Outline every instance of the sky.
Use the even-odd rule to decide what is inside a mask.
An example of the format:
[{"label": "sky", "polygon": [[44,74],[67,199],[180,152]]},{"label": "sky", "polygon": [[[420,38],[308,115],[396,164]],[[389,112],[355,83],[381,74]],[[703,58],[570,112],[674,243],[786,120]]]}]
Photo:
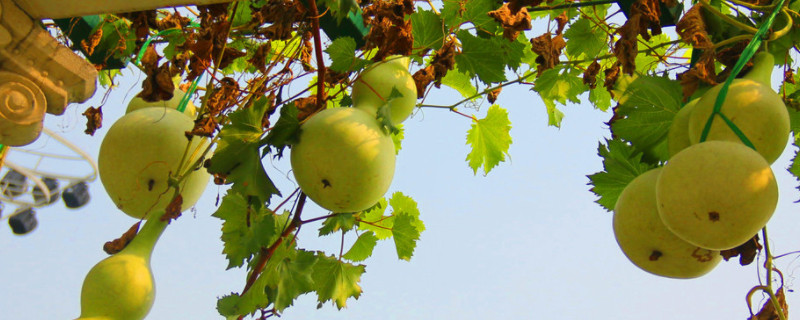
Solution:
[{"label": "sky", "polygon": [[[610,135],[605,123],[612,114],[593,109],[589,103],[562,107],[565,117],[561,128],[548,127],[545,107],[534,91],[514,86],[505,88],[495,103],[507,109],[512,123],[510,157],[486,176],[473,173],[464,160],[470,149],[465,143],[470,120],[448,111],[422,108],[405,122],[405,136],[388,196],[397,190],[416,199],[425,227],[410,263],[397,258],[393,242],[380,242],[366,265],[366,273],[361,277],[362,297],[348,300],[346,309],[338,310],[330,302],[317,310],[315,295],[305,295],[283,313],[283,319],[743,319],[749,316],[745,296],[758,282],[759,261],[743,268],[735,259],[721,264],[710,273],[698,279],[682,280],[662,278],[642,271],[627,260],[615,242],[611,224],[612,214],[596,204],[586,176],[602,169],[596,145]],[[37,210],[39,225],[32,233],[19,237],[0,224],[0,319],[75,319],[80,313],[80,290],[84,276],[93,265],[107,256],[102,250],[103,243],[117,237],[137,221],[116,209],[98,179],[90,184],[91,202],[80,209],[66,209],[61,202]],[[152,266],[157,288],[156,301],[147,319],[221,319],[215,309],[218,296],[241,291],[245,282],[245,269],[225,270],[227,262],[222,252],[221,221],[212,217],[217,197],[223,196],[226,188],[210,184],[198,204],[166,229],[153,252]],[[111,93],[104,106],[104,126],[93,137],[83,134],[85,121],[81,114],[87,107],[100,105],[102,90],[86,103],[71,105],[63,116],[48,115],[44,124],[96,158],[104,133],[123,113],[128,102],[139,90],[142,76],[126,71],[119,88]],[[782,157],[772,165],[781,190],[778,208],[769,224],[770,244],[775,255],[800,249],[797,181],[785,171],[795,150],[788,146]],[[340,237],[316,237],[319,224],[304,226],[297,242],[305,249],[338,252]],[[264,160],[267,172],[285,195],[295,188],[287,159],[279,161]],[[784,272],[787,289],[794,289],[800,266],[797,253],[777,260],[776,265]],[[430,104],[453,102],[462,99],[455,92],[435,91]],[[490,106],[489,102],[459,110],[482,118]],[[328,214],[313,204],[303,211],[306,218]],[[787,292],[789,307],[800,305],[798,293]],[[766,299],[757,294],[753,303],[756,312]]]}]

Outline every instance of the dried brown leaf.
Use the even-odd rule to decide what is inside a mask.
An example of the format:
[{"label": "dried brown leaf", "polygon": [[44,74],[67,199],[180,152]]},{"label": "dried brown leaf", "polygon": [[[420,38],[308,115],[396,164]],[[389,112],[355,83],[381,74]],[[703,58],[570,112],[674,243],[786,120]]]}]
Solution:
[{"label": "dried brown leaf", "polygon": [[498,88],[489,92],[487,96],[487,100],[490,101],[488,102],[494,104],[502,90],[502,87]]},{"label": "dried brown leaf", "polygon": [[725,250],[719,251],[725,261],[727,261],[734,257],[739,256],[739,261],[740,265],[745,266],[751,264],[755,259],[758,253],[762,248],[762,246],[759,242],[759,236],[755,235],[754,237],[743,244],[739,246],[732,249]]},{"label": "dried brown leaf", "polygon": [[604,87],[610,92],[613,98],[613,89],[620,74],[620,63],[618,62],[611,67],[603,71],[605,75],[604,83]]},{"label": "dried brown leaf", "polygon": [[583,83],[587,85],[592,89],[596,88],[597,75],[599,74],[601,67],[597,61],[593,61],[586,69],[583,74]]},{"label": "dried brown leaf", "polygon": [[211,117],[207,115],[199,119],[194,120],[194,126],[192,130],[184,133],[189,138],[192,136],[213,137],[218,128],[218,122],[215,117]]},{"label": "dried brown leaf", "polygon": [[569,17],[567,15],[567,11],[565,11],[555,18],[557,25],[556,35],[561,35],[566,25],[569,21]]},{"label": "dried brown leaf", "polygon": [[257,68],[260,72],[265,73],[267,69],[266,66],[266,60],[271,49],[271,42],[266,42],[258,47],[251,58],[248,61],[251,65]]},{"label": "dried brown leaf", "polygon": [[428,86],[434,81],[434,65],[430,65],[425,68],[417,71],[412,75],[416,86],[418,98],[423,98]]},{"label": "dried brown leaf", "polygon": [[131,226],[128,230],[121,235],[121,237],[107,242],[103,245],[103,251],[110,255],[116,254],[121,251],[131,242],[138,232],[141,221],[139,221]]},{"label": "dried brown leaf", "polygon": [[676,31],[681,38],[681,40],[689,44],[696,49],[708,49],[713,47],[713,43],[711,41],[707,32],[706,25],[701,15],[702,5],[700,4],[696,4],[688,11],[684,15],[676,25]]},{"label": "dried brown leaf", "polygon": [[379,48],[373,59],[375,61],[381,61],[385,58],[392,55],[410,56],[413,46],[413,38],[411,20],[405,18],[414,12],[414,5],[412,0],[377,0],[370,5],[364,8],[363,14],[365,24],[370,26],[370,30],[365,39],[366,40],[365,49]]},{"label": "dried brown leaf", "polygon": [[[773,304],[772,298],[769,298],[764,304],[759,312],[755,315],[749,318],[749,320],[779,320],[780,318],[778,312],[775,308]],[[788,305],[785,299],[785,295],[783,287],[780,287],[775,294],[778,304],[782,310],[784,315],[784,318],[788,319]]]},{"label": "dried brown leaf", "polygon": [[181,207],[183,202],[182,195],[178,193],[172,200],[165,209],[165,213],[160,217],[160,221],[166,221],[175,220],[181,216]]},{"label": "dried brown leaf", "polygon": [[496,10],[488,12],[488,15],[496,20],[503,28],[503,36],[510,41],[515,41],[520,32],[531,29],[531,18],[526,8],[523,8],[515,13],[511,13],[509,7],[509,3],[505,3],[503,6]]},{"label": "dried brown leaf", "polygon": [[312,96],[295,99],[294,103],[298,110],[298,120],[302,121],[324,108],[324,103],[317,103],[317,99],[316,94]]},{"label": "dried brown leaf", "polygon": [[555,37],[551,37],[551,33],[549,32],[530,40],[532,46],[531,50],[538,55],[535,60],[537,64],[537,71],[539,75],[546,70],[550,69],[560,62],[559,57],[566,44],[563,38],[563,35],[556,35]]},{"label": "dried brown leaf", "polygon": [[99,44],[103,36],[103,32],[102,28],[100,28],[85,39],[81,40],[81,47],[89,56],[93,55],[95,47]]},{"label": "dried brown leaf", "polygon": [[701,56],[691,69],[683,73],[678,75],[682,87],[683,97],[683,101],[688,101],[689,97],[697,90],[701,82],[711,85],[717,85],[716,76],[714,54],[713,50],[706,50]]},{"label": "dried brown leaf", "polygon": [[90,106],[82,113],[87,119],[87,121],[85,133],[93,136],[97,129],[102,128],[102,121],[103,117],[102,106],[95,108]]}]

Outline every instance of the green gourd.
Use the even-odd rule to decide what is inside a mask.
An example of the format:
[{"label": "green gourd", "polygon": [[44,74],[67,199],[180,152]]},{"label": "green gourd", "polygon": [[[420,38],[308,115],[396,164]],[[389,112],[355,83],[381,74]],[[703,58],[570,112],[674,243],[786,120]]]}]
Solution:
[{"label": "green gourd", "polygon": [[81,315],[77,320],[143,320],[149,312],[154,302],[155,294],[155,283],[150,267],[150,260],[155,244],[167,226],[167,222],[161,221],[158,216],[164,212],[152,212],[159,215],[148,220],[134,238],[123,250],[101,261],[90,270],[84,280],[81,293]]},{"label": "green gourd", "polygon": [[[392,123],[399,124],[409,117],[416,105],[417,95],[416,85],[412,76],[408,70],[410,59],[405,57],[392,56],[367,68],[356,80],[353,85],[352,98],[354,107],[365,111],[374,116],[382,105],[388,105]],[[400,93],[401,97],[390,98],[393,88]]]},{"label": "green gourd", "polygon": [[[764,52],[755,55],[753,68],[742,78],[733,80],[720,110],[723,114],[731,120],[753,144],[755,148],[769,163],[773,163],[782,153],[788,143],[790,128],[789,115],[786,107],[780,96],[771,89],[770,80],[774,65],[774,59],[771,54]],[[713,110],[715,102],[723,84],[719,84],[711,89],[700,98],[690,116],[689,121],[689,137],[693,145],[700,142],[701,136],[707,121]],[[719,140],[741,142],[741,140],[721,117],[716,117],[713,122],[706,140]]]}]

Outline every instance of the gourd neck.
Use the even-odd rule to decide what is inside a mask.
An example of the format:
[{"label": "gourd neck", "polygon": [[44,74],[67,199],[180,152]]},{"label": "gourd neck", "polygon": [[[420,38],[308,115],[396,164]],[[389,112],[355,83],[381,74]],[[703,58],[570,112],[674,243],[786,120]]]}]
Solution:
[{"label": "gourd neck", "polygon": [[771,78],[773,70],[774,64],[774,57],[770,53],[766,52],[761,52],[756,54],[753,60],[753,66],[751,69],[743,78],[759,82],[771,87]]},{"label": "gourd neck", "polygon": [[145,221],[144,225],[140,229],[132,241],[120,252],[117,254],[134,254],[143,257],[149,261],[156,243],[168,224],[168,222],[160,220],[160,215],[153,215],[150,219]]}]

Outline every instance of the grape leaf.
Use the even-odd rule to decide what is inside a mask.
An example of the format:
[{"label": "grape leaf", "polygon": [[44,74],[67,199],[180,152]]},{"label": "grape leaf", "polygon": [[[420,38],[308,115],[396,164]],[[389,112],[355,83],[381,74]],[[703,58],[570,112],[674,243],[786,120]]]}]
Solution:
[{"label": "grape leaf", "polygon": [[410,197],[398,191],[393,193],[392,196],[388,202],[393,210],[392,214],[396,216],[402,214],[407,214],[412,218],[411,221],[412,226],[420,232],[425,231],[425,226],[423,222],[419,219],[420,214],[417,203]]},{"label": "grape leaf", "polygon": [[639,175],[655,167],[655,166],[642,162],[642,153],[637,151],[630,145],[619,139],[606,140],[606,145],[600,143],[598,147],[598,153],[603,159],[603,171],[588,176],[590,183],[594,187],[590,190],[595,193],[599,198],[596,202],[609,211],[612,211],[620,194],[630,181]]},{"label": "grape leaf", "polygon": [[314,268],[313,276],[315,288],[318,296],[318,302],[321,304],[332,300],[336,305],[339,310],[346,306],[346,300],[351,297],[358,298],[363,291],[359,285],[361,276],[365,271],[365,265],[354,265],[350,263],[339,261],[335,256],[328,256],[321,252],[317,253],[318,260]]},{"label": "grape leaf", "polygon": [[474,101],[478,92],[476,87],[472,84],[470,76],[465,73],[460,72],[456,70],[450,70],[442,79],[442,84],[443,84],[456,90],[465,98],[473,97]]},{"label": "grape leaf", "polygon": [[[301,295],[307,293],[312,292],[314,288],[313,271],[318,258],[314,252],[295,249],[294,241],[286,241],[279,245],[260,276],[265,278],[266,286],[265,290],[268,301],[272,302],[275,309],[279,312],[292,305],[294,300]],[[292,244],[287,246],[287,242]]]},{"label": "grape leaf", "polygon": [[608,41],[607,37],[601,36],[602,32],[592,29],[597,27],[589,20],[581,18],[571,24],[569,28],[565,31],[564,35],[567,39],[566,44],[566,52],[569,57],[573,59],[584,57],[588,59],[592,59],[596,57],[601,53],[608,50]]},{"label": "grape leaf", "polygon": [[672,40],[664,33],[652,37],[649,41],[643,40],[639,35],[638,48],[639,52],[644,52],[637,55],[635,59],[636,66],[636,70],[642,74],[646,74],[651,71],[654,71],[662,61],[669,47],[661,44],[668,42]]},{"label": "grape leaf", "polygon": [[328,53],[331,60],[330,69],[339,72],[344,72],[357,71],[363,68],[369,64],[370,61],[355,57],[356,44],[354,39],[350,37],[340,37],[333,41],[324,52]]},{"label": "grape leaf", "polygon": [[414,49],[424,52],[430,49],[437,50],[441,48],[443,44],[444,35],[443,24],[441,16],[429,10],[423,10],[419,9],[410,16],[412,25],[413,45]]},{"label": "grape leaf", "polygon": [[394,224],[392,230],[398,258],[409,261],[413,253],[416,246],[416,241],[419,240],[420,235],[420,231],[418,230],[412,225],[414,218],[407,214],[401,214],[399,215],[395,215]]},{"label": "grape leaf", "polygon": [[388,206],[388,201],[382,197],[376,205],[358,214],[359,225],[359,229],[371,231],[375,233],[376,237],[380,240],[386,239],[392,236],[392,232],[391,230],[393,223],[393,217],[385,215],[386,210]]},{"label": "grape leaf", "polygon": [[[681,106],[682,89],[679,82],[663,77],[641,76],[624,76],[620,77],[614,90],[614,94],[618,98],[619,106],[616,110],[616,119],[611,125],[611,130],[613,134],[622,139],[630,142],[636,149],[653,156],[655,160],[664,161],[669,157],[666,147],[666,137],[673,119]],[[652,149],[659,151],[651,154]]]},{"label": "grape leaf", "polygon": [[267,245],[274,240],[278,233],[279,224],[274,214],[264,208],[248,204],[247,200],[239,193],[230,190],[223,198],[218,210],[212,216],[223,220],[221,238],[224,244],[223,252],[229,261],[228,268],[241,267],[245,260],[249,261],[255,253],[259,252],[261,247]]},{"label": "grape leaf", "polygon": [[472,23],[478,31],[494,34],[498,30],[499,25],[493,18],[488,15],[488,11],[493,11],[499,7],[498,3],[492,0],[445,0],[442,9],[441,14],[446,26],[452,29],[457,29],[462,23]]},{"label": "grape leaf", "polygon": [[402,141],[404,138],[404,131],[403,124],[401,123],[399,124],[395,124],[395,128],[396,127],[398,131],[391,134],[391,136],[395,149],[395,153],[398,154],[402,148]]},{"label": "grape leaf", "polygon": [[261,144],[266,144],[271,147],[266,150],[270,152],[275,148],[276,157],[282,157],[283,150],[288,146],[298,141],[300,123],[298,120],[298,109],[293,102],[282,107],[280,111],[280,116],[275,124],[264,139]]},{"label": "grape leaf", "polygon": [[477,76],[480,80],[487,84],[505,81],[505,61],[503,57],[504,52],[500,51],[495,47],[495,41],[474,36],[465,30],[460,30],[457,34],[462,44],[462,49],[461,53],[455,56],[456,65],[459,72],[467,74],[471,77]]},{"label": "grape leaf", "polygon": [[[790,116],[790,122],[794,140],[793,141],[793,146],[800,146],[800,111],[791,108],[787,108]],[[795,151],[795,156],[791,159],[791,164],[788,170],[799,182],[800,180],[800,150]],[[800,185],[796,188],[800,189]]]},{"label": "grape leaf", "polygon": [[504,109],[496,105],[492,105],[489,109],[485,118],[474,121],[470,129],[467,134],[467,144],[471,144],[472,148],[466,159],[469,165],[473,170],[476,175],[479,168],[483,166],[484,174],[488,174],[490,170],[506,159],[505,158],[512,141],[510,134],[511,124],[508,118],[508,112]]},{"label": "grape leaf", "polygon": [[338,213],[324,220],[322,226],[319,230],[319,236],[327,235],[341,230],[345,233],[353,228],[356,222],[355,214],[351,213]]},{"label": "grape leaf", "polygon": [[285,241],[276,247],[260,274],[248,291],[243,294],[232,294],[218,300],[217,307],[221,315],[228,316],[251,314],[272,304],[275,310],[279,312],[292,305],[297,296],[314,291],[314,281],[313,277],[314,267],[318,259],[316,253],[297,249],[294,241]]},{"label": "grape leaf", "polygon": [[535,81],[533,90],[539,93],[545,104],[548,114],[548,124],[554,126],[559,127],[564,114],[556,107],[555,103],[558,102],[564,106],[569,101],[575,103],[580,103],[578,95],[588,90],[588,88],[580,77],[580,71],[573,68],[562,68],[556,67],[556,68],[545,70]]},{"label": "grape leaf", "polygon": [[233,19],[231,23],[233,27],[236,27],[244,25],[250,22],[252,19],[251,0],[241,0],[236,3],[232,3],[228,6],[232,9],[236,7],[236,11],[234,12],[232,17]]},{"label": "grape leaf", "polygon": [[219,134],[220,139],[216,150],[211,159],[211,164],[208,168],[208,172],[226,175],[226,182],[233,183],[232,189],[245,195],[258,197],[262,202],[269,203],[272,195],[281,195],[267,174],[261,162],[261,157],[259,152],[260,138],[262,134],[261,122],[268,104],[257,104],[252,107],[235,111],[229,115],[231,123],[225,126]]},{"label": "grape leaf", "polygon": [[368,231],[361,234],[357,239],[350,249],[342,257],[354,262],[359,262],[365,260],[372,255],[373,250],[376,245],[378,240],[374,233],[370,231]]},{"label": "grape leaf", "polygon": [[606,112],[611,105],[611,99],[612,99],[610,94],[606,88],[599,86],[595,88],[590,90],[589,96],[589,100],[595,108]]}]

